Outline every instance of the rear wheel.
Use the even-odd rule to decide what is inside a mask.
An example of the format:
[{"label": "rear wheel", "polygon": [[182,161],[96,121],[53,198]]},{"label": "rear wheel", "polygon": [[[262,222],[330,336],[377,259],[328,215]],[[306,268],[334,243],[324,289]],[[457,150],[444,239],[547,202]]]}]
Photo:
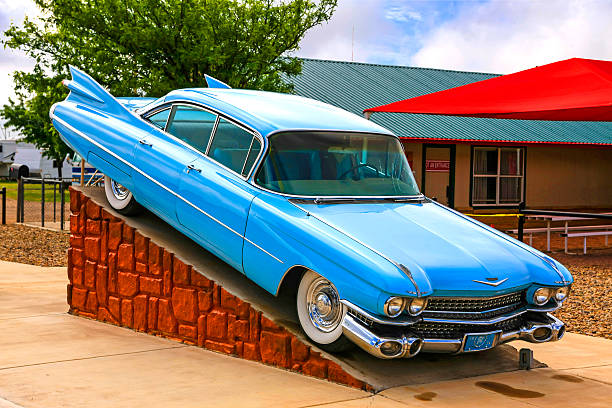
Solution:
[{"label": "rear wheel", "polygon": [[140,204],[138,204],[130,191],[122,185],[113,180],[109,177],[105,175],[104,183],[105,191],[107,200],[112,208],[123,215],[135,215],[143,211]]},{"label": "rear wheel", "polygon": [[342,321],[347,310],[345,306],[341,303],[336,289],[328,280],[314,272],[309,270],[304,273],[299,286],[297,296],[297,310],[300,323],[307,336],[322,349],[332,352],[339,352],[344,351],[352,347],[352,343],[342,334]]}]

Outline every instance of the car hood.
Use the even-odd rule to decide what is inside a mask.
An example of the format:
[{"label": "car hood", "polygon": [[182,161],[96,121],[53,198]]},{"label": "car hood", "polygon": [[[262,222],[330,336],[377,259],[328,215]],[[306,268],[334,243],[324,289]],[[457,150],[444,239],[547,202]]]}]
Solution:
[{"label": "car hood", "polygon": [[320,220],[394,263],[406,267],[421,293],[443,295],[503,293],[515,288],[535,283],[557,285],[571,278],[565,269],[549,257],[509,237],[491,230],[486,226],[457,214],[451,210],[436,203],[373,203],[329,204],[298,204],[301,208]]}]

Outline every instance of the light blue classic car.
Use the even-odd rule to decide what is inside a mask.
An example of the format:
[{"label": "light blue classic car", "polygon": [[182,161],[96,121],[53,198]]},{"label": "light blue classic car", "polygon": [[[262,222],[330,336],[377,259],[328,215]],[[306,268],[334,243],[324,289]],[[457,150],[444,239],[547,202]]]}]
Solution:
[{"label": "light blue classic car", "polygon": [[567,269],[552,258],[485,225],[429,199],[419,192],[399,139],[389,131],[365,119],[329,105],[293,95],[234,89],[208,76],[208,88],[176,90],[159,99],[113,97],[88,75],[72,67],[72,79],[64,83],[71,91],[67,99],[51,107],[50,117],[66,144],[105,174],[106,195],[112,208],[129,215],[144,206],[271,293],[287,291],[296,297],[297,314],[304,332],[314,343],[329,351],[341,351],[353,343],[379,358],[413,357],[421,351],[455,353],[484,350],[518,338],[536,343],[561,339],[566,325],[550,314],[565,302],[573,279]]}]

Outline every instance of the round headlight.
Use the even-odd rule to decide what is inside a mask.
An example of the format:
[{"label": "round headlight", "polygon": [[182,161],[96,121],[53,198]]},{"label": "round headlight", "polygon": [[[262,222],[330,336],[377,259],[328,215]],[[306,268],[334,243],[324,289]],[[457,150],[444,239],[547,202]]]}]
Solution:
[{"label": "round headlight", "polygon": [[396,317],[400,315],[404,309],[405,305],[404,299],[400,297],[390,297],[385,303],[385,307],[384,309],[386,314],[390,317]]},{"label": "round headlight", "polygon": [[549,300],[552,295],[552,290],[549,288],[538,288],[534,293],[533,297],[533,301],[536,305],[540,306],[546,304]]},{"label": "round headlight", "polygon": [[427,299],[425,298],[412,298],[408,306],[408,311],[410,315],[415,316],[420,314],[425,308],[427,304]]},{"label": "round headlight", "polygon": [[569,293],[569,287],[560,287],[556,289],[554,296],[555,300],[556,300],[560,302],[564,301],[567,297]]}]

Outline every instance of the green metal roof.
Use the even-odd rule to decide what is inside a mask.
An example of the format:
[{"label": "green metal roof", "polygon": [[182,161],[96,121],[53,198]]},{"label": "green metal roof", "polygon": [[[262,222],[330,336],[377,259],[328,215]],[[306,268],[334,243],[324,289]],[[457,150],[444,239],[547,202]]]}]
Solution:
[{"label": "green metal roof", "polygon": [[[312,59],[303,59],[302,75],[288,79],[295,85],[295,92],[299,95],[319,100],[339,107],[359,115],[365,109],[494,77],[494,74],[399,66],[395,66]],[[495,119],[388,113],[372,113],[371,121],[389,129],[401,137],[426,140],[523,143],[534,143],[612,145],[612,122],[557,122]]]}]

